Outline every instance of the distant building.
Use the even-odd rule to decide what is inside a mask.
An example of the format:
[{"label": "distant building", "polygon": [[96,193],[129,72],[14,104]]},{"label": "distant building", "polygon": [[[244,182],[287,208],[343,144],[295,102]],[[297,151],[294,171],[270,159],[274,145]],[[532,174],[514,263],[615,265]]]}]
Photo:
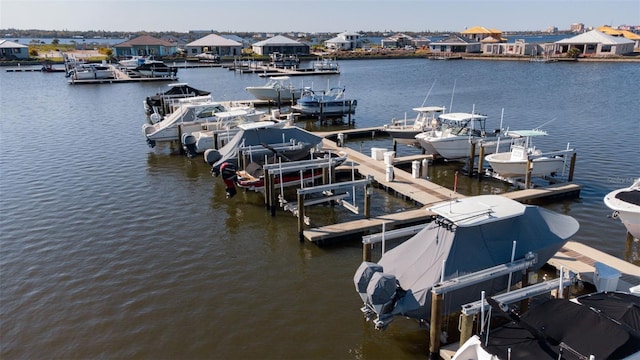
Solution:
[{"label": "distant building", "polygon": [[549,27],[542,31],[550,34],[556,34],[558,32],[558,28],[554,26],[551,26]]},{"label": "distant building", "polygon": [[339,34],[335,37],[325,41],[324,42],[325,47],[330,50],[353,50],[362,46],[361,34],[353,32],[344,32]]},{"label": "distant building", "polygon": [[310,45],[297,41],[281,35],[278,35],[273,37],[253,44],[252,47],[254,53],[261,55],[268,55],[274,53],[278,53],[288,55],[306,55],[310,54]]},{"label": "distant building", "polygon": [[177,46],[167,41],[163,40],[147,35],[143,35],[113,46],[114,56],[118,57],[135,56],[133,55],[142,56],[167,56],[174,55],[177,51]]},{"label": "distant building", "polygon": [[28,46],[24,45],[14,42],[2,39],[0,39],[0,58],[13,59],[29,59],[29,50]]},{"label": "distant building", "polygon": [[242,44],[238,42],[216,34],[210,34],[187,44],[186,43],[185,49],[187,53],[187,56],[194,56],[205,53],[209,53],[221,56],[242,56]]},{"label": "distant building", "polygon": [[395,34],[381,40],[381,48],[403,48],[406,46],[411,46],[415,47],[414,38],[405,34],[399,33],[400,34]]},{"label": "distant building", "polygon": [[570,25],[570,31],[574,33],[581,33],[585,31],[585,27],[584,24],[580,23],[574,23]]},{"label": "distant building", "polygon": [[482,51],[484,54],[503,55],[520,55],[520,56],[536,54],[537,50],[537,46],[534,44],[530,44],[526,43],[524,39],[518,39],[512,43],[495,43],[487,42],[482,44]]},{"label": "distant building", "polygon": [[573,48],[577,48],[583,56],[601,56],[622,55],[632,53],[634,49],[635,42],[620,36],[612,36],[596,30],[591,31],[569,38],[560,40],[555,42],[557,48],[557,52],[561,53],[565,53]]},{"label": "distant building", "polygon": [[477,53],[481,52],[481,43],[477,41],[472,40],[468,38],[455,35],[449,37],[435,42],[433,42],[429,45],[431,52],[436,53]]}]

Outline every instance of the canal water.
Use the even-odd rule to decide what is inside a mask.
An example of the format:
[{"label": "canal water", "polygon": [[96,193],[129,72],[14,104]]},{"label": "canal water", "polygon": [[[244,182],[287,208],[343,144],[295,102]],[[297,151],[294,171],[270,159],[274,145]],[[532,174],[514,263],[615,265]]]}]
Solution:
[{"label": "canal water", "polygon": [[[325,248],[298,241],[295,217],[281,211],[271,218],[259,194],[242,192],[227,200],[221,179],[212,177],[201,157],[189,159],[163,146],[151,150],[142,137],[143,98],[166,89],[166,83],[132,83],[70,86],[61,73],[11,73],[1,70],[0,86],[0,358],[85,358],[338,359],[427,358],[428,333],[411,320],[398,319],[382,333],[363,320],[352,278],[362,259],[359,238]],[[538,63],[503,61],[342,60],[340,75],[293,78],[294,83],[319,89],[344,84],[348,96],[358,100],[354,127],[382,126],[393,118],[413,117],[412,108],[422,105],[445,105],[451,111],[472,111],[488,114],[488,128],[528,129],[541,127],[550,133],[538,144],[542,149],[555,150],[571,146],[578,151],[575,181],[583,186],[579,198],[548,203],[543,206],[576,218],[582,225],[574,240],[640,265],[638,243],[625,244],[625,229],[601,200],[607,192],[630,184],[640,173],[640,103],[637,92],[640,73],[638,63]],[[180,81],[211,92],[217,100],[248,99],[244,86],[264,84],[265,79],[220,68],[179,69]],[[505,192],[510,188],[496,180],[479,180],[460,177],[458,191],[467,195]],[[361,217],[339,207],[318,206],[309,211],[314,226]],[[414,205],[375,190],[373,215],[409,209]],[[460,163],[431,165],[429,175],[438,183],[452,188],[455,171],[463,171]],[[371,147],[392,147],[389,138],[347,139],[347,145],[368,154]],[[305,122],[298,125],[314,130],[330,130],[348,127]],[[398,146],[398,156],[416,153],[416,149]]]}]

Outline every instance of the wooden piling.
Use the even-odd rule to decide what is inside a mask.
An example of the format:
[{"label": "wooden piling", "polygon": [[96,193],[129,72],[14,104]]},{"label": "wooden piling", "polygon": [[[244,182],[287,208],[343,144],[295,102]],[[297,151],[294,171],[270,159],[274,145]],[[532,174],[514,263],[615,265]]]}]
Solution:
[{"label": "wooden piling", "polygon": [[475,166],[475,144],[471,140],[470,153],[468,164],[468,175],[469,177],[473,176],[473,170]]},{"label": "wooden piling", "polygon": [[481,179],[482,177],[483,163],[485,151],[485,147],[484,144],[481,144],[480,149],[478,160],[478,169],[477,176],[478,174],[478,179]]},{"label": "wooden piling", "polygon": [[570,168],[568,177],[568,181],[571,182],[573,181],[574,169],[575,171],[576,155],[578,155],[574,152],[572,155],[570,164]]},{"label": "wooden piling", "polygon": [[372,258],[372,249],[373,245],[371,244],[363,244],[363,261],[368,262],[370,262]]},{"label": "wooden piling", "polygon": [[529,157],[526,164],[525,184],[525,189],[527,189],[531,188],[532,167],[533,166],[532,161]]},{"label": "wooden piling", "polygon": [[473,327],[474,315],[468,315],[462,314],[460,320],[461,324],[460,331],[460,346],[462,346],[472,335],[473,331]]},{"label": "wooden piling", "polygon": [[297,193],[297,216],[298,229],[299,241],[302,242],[304,241],[304,233],[303,235],[304,227],[304,194]]},{"label": "wooden piling", "polygon": [[440,343],[441,314],[443,300],[443,294],[436,294],[432,292],[431,318],[430,323],[430,333],[429,350],[430,354],[429,358],[434,360],[439,359]]},{"label": "wooden piling", "polygon": [[270,173],[268,169],[265,169],[263,174],[264,184],[264,193],[265,207],[268,211],[269,207],[269,202],[270,194],[271,190]]}]

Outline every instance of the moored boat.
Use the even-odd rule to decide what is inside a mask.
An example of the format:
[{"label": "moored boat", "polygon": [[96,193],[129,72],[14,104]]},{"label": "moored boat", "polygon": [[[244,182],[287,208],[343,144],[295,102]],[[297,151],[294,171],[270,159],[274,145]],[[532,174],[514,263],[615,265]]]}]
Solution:
[{"label": "moored boat", "polygon": [[613,217],[618,217],[631,235],[637,239],[640,239],[640,177],[633,182],[631,186],[614,190],[608,193],[604,198],[605,205],[615,212]]},{"label": "moored boat", "polygon": [[290,81],[288,76],[275,76],[270,78],[264,86],[250,86],[245,88],[247,92],[253,95],[256,99],[273,101],[277,102],[286,101],[292,101],[299,99],[302,93],[302,89],[294,87]]},{"label": "moored boat", "polygon": [[178,71],[177,67],[169,66],[163,62],[159,61],[152,61],[150,62],[145,62],[132,70],[136,72],[145,77],[175,77]]},{"label": "moored boat", "polygon": [[345,98],[345,87],[334,87],[325,92],[316,92],[309,88],[305,88],[300,98],[292,108],[297,110],[304,115],[311,116],[339,116],[356,113],[357,100],[349,99]]},{"label": "moored boat", "polygon": [[110,79],[115,78],[115,73],[111,65],[96,64],[88,63],[83,63],[81,64],[77,64],[68,72],[66,76],[74,80],[85,80],[106,79]]},{"label": "moored boat", "polygon": [[414,145],[420,145],[415,135],[431,130],[436,130],[439,126],[440,122],[438,116],[446,110],[446,108],[441,106],[424,106],[414,108],[412,109],[418,113],[414,119],[407,119],[406,114],[404,120],[400,120],[394,118],[390,124],[385,124],[383,130],[389,134],[395,141],[405,144]]},{"label": "moored boat", "polygon": [[159,92],[154,95],[148,97],[143,101],[143,105],[146,114],[152,123],[156,123],[163,119],[167,115],[173,112],[175,106],[181,104],[175,100],[189,98],[194,100],[198,99],[204,101],[211,101],[210,93],[211,92],[194,88],[185,83],[172,83],[167,85],[170,88],[164,92]]}]

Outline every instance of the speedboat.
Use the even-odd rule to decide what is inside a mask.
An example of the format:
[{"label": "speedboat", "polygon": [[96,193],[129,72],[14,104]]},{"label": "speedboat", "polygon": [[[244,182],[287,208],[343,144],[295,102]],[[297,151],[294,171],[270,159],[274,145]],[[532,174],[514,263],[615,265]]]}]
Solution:
[{"label": "speedboat", "polygon": [[321,143],[321,137],[296,126],[273,127],[275,126],[262,127],[258,124],[238,125],[240,130],[230,141],[219,150],[211,149],[204,151],[204,160],[212,166],[211,171],[214,176],[221,175],[226,187],[227,197],[233,197],[236,192],[237,171],[245,169],[244,163],[259,166],[269,163],[275,163],[279,161],[295,161],[308,159],[311,151]]},{"label": "speedboat", "polygon": [[574,299],[550,299],[534,307],[520,315],[504,304],[490,301],[493,311],[508,319],[509,323],[473,336],[463,343],[453,356],[451,360],[497,360],[520,359],[524,360],[587,359],[640,359],[640,296],[625,292],[599,292],[580,296]]},{"label": "speedboat", "polygon": [[605,205],[615,212],[613,217],[618,217],[625,226],[628,232],[637,239],[640,239],[640,178],[637,178],[631,186],[615,190],[608,193],[604,198]]},{"label": "speedboat", "polygon": [[159,122],[154,124],[143,124],[142,131],[148,143],[152,147],[156,146],[156,142],[168,142],[181,140],[181,134],[204,130],[219,130],[233,127],[243,123],[258,121],[267,112],[255,110],[255,108],[243,106],[239,107],[227,107],[217,102],[212,101],[201,103],[189,103],[187,99],[183,99],[184,103],[177,107],[176,110]]},{"label": "speedboat", "polygon": [[395,141],[405,144],[414,145],[419,145],[419,144],[415,136],[426,131],[437,129],[440,123],[438,116],[446,110],[446,107],[436,106],[419,107],[412,109],[418,113],[415,119],[408,120],[405,113],[405,120],[392,119],[391,124],[385,124],[383,130],[389,134]]},{"label": "speedboat", "polygon": [[503,151],[508,151],[511,142],[511,138],[501,133],[501,128],[487,134],[485,127],[487,116],[475,113],[449,113],[438,116],[442,123],[440,130],[423,132],[415,136],[416,140],[420,143],[426,154],[436,155],[445,159],[453,160],[469,158],[472,143],[475,147],[475,154],[479,154],[480,147],[484,146],[486,154]]},{"label": "speedboat", "polygon": [[561,156],[561,153],[565,155],[574,151],[568,150],[561,152],[554,152],[555,156],[546,155],[540,150],[535,148],[532,141],[533,137],[544,136],[548,134],[544,131],[540,130],[519,130],[517,131],[508,131],[508,135],[514,139],[510,151],[491,154],[486,156],[485,159],[491,166],[492,170],[500,176],[508,178],[516,178],[526,176],[528,170],[527,165],[528,161],[531,160],[531,176],[542,176],[551,175],[564,169],[567,158],[566,156]]},{"label": "speedboat", "polygon": [[[355,273],[354,282],[356,289],[364,303],[362,311],[368,320],[377,315],[374,324],[377,329],[384,329],[397,316],[408,317],[427,323],[431,316],[432,288],[445,281],[453,280],[459,276],[506,264],[516,259],[527,259],[534,256],[536,260],[530,271],[539,269],[579,230],[579,224],[574,218],[532,205],[526,205],[499,195],[480,195],[439,203],[427,209],[435,214],[434,218],[417,234],[394,248],[384,253],[378,263],[364,261]],[[443,315],[457,311],[462,305],[475,300],[483,290],[489,297],[520,281],[521,271],[508,275],[503,275],[448,292],[444,298]]]},{"label": "speedboat", "polygon": [[68,72],[66,76],[74,80],[106,79],[110,79],[115,78],[115,74],[113,69],[111,65],[93,64],[77,64]]},{"label": "speedboat", "polygon": [[203,101],[211,101],[210,93],[211,92],[194,88],[185,83],[172,83],[168,85],[169,89],[164,92],[159,92],[154,95],[148,97],[143,101],[143,106],[148,117],[151,122],[156,123],[163,119],[167,115],[173,111],[176,104],[175,100],[178,99],[192,98],[193,99],[197,98]]},{"label": "speedboat", "polygon": [[302,89],[294,87],[290,82],[286,83],[284,82],[290,79],[288,76],[275,76],[270,78],[266,84],[262,86],[251,86],[244,88],[257,99],[264,100],[274,101],[278,102],[283,101],[291,101],[299,99],[302,93]]},{"label": "speedboat", "polygon": [[145,77],[175,77],[178,71],[177,67],[169,66],[161,61],[147,61],[132,70],[136,72]]},{"label": "speedboat", "polygon": [[335,116],[339,115],[354,114],[357,104],[357,100],[347,99],[344,94],[345,92],[345,87],[336,87],[322,93],[317,93],[309,88],[305,88],[300,98],[292,108],[297,110],[304,115],[313,116],[320,115]]}]

